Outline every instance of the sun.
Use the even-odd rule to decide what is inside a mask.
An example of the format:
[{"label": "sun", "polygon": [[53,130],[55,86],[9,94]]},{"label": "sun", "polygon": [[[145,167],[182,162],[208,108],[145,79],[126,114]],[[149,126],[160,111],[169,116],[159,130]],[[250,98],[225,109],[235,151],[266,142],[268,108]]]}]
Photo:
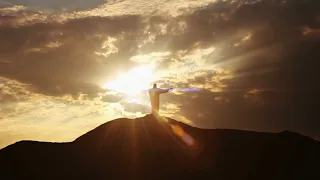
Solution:
[{"label": "sun", "polygon": [[122,74],[114,80],[105,84],[104,84],[103,88],[119,92],[128,95],[133,96],[138,94],[145,90],[150,88],[151,83],[155,80],[155,76],[153,73],[154,65],[144,65],[135,68],[131,70],[126,73]]}]

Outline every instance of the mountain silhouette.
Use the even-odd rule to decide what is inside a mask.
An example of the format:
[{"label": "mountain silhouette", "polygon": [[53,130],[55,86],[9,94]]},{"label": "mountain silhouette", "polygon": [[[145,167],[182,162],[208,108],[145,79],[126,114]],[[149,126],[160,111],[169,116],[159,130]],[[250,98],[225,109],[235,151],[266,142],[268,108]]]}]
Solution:
[{"label": "mountain silhouette", "polygon": [[275,179],[320,179],[319,167],[320,163],[320,143],[310,138],[292,132],[286,131],[279,133],[267,133],[220,129],[199,129],[168,118],[156,118],[150,114],[144,117],[133,119],[117,119],[106,123],[92,130],[69,143],[52,143],[28,141],[21,141],[0,150],[0,179],[6,180],[11,179],[35,180],[72,179],[150,179]]}]

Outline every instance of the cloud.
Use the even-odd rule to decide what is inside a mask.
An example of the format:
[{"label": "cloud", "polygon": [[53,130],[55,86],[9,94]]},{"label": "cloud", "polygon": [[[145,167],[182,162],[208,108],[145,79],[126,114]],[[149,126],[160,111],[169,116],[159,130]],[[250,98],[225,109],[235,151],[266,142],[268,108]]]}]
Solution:
[{"label": "cloud", "polygon": [[[71,3],[69,2],[59,0],[54,2],[50,1],[24,1],[16,0],[15,2],[7,3],[4,8],[0,9],[0,14],[5,15],[6,12],[15,12],[12,17],[10,25],[18,26],[25,25],[32,23],[53,21],[58,22],[64,22],[73,19],[78,19],[90,17],[106,17],[130,15],[149,16],[162,16],[165,14],[175,17],[184,14],[193,12],[198,8],[204,7],[216,1],[217,0],[194,1],[190,0],[181,2],[174,0],[166,1],[168,0],[156,1],[152,0],[147,2],[139,0],[137,1],[113,1],[97,0],[88,2],[76,1]],[[20,5],[13,5],[17,3]]]},{"label": "cloud", "polygon": [[49,96],[33,92],[29,85],[5,78],[0,78],[0,103],[0,148],[20,140],[32,140],[56,142],[71,141],[82,134],[105,122],[116,118],[120,116],[120,112],[116,111],[111,104],[102,101],[100,97],[94,98],[87,98],[87,94],[81,94],[78,98],[73,98],[69,95],[56,97],[57,96]]},{"label": "cloud", "polygon": [[145,64],[149,63],[154,64],[158,63],[164,60],[166,60],[167,57],[171,55],[171,52],[153,52],[149,54],[144,54],[133,56],[130,59],[130,61],[133,61],[138,63]]},{"label": "cloud", "polygon": [[[140,3],[125,1],[121,2],[110,2],[97,8],[102,12],[105,7],[118,10],[123,8],[123,13],[114,18],[104,17],[106,13],[92,13],[97,9],[90,10],[86,13],[79,11],[78,14],[87,14],[83,16],[63,12],[61,15],[68,17],[62,24],[56,23],[54,19],[48,25],[27,23],[31,27],[23,27],[15,33],[9,28],[3,31],[4,42],[10,41],[7,37],[18,37],[11,45],[3,46],[3,57],[7,58],[18,52],[29,52],[11,60],[6,58],[5,62],[15,63],[7,71],[6,76],[12,78],[9,74],[15,71],[18,60],[23,69],[30,71],[34,69],[25,65],[23,59],[42,59],[31,63],[39,64],[52,78],[58,70],[62,79],[72,76],[84,83],[95,81],[95,77],[103,76],[103,73],[108,72],[110,66],[122,69],[127,69],[135,65],[134,63],[146,63],[155,58],[161,59],[159,66],[163,68],[184,68],[188,70],[195,67],[202,71],[216,67],[228,71],[232,70],[234,78],[221,79],[219,84],[215,80],[206,84],[217,84],[215,89],[241,90],[245,92],[254,88],[276,88],[289,89],[293,86],[286,79],[291,79],[296,66],[300,69],[304,66],[298,66],[299,60],[295,60],[300,52],[304,54],[314,54],[312,46],[318,43],[306,37],[317,33],[317,10],[318,2],[314,1],[302,2],[292,1],[282,2],[252,1],[208,1],[201,3],[186,2],[185,6],[192,3],[193,11],[184,12],[169,18],[153,14],[149,19],[147,11],[140,8],[139,15],[129,16],[123,16],[123,14],[133,14],[129,12],[124,13],[124,6],[134,7]],[[193,85],[204,87],[204,77],[196,76],[193,81]],[[45,60],[58,54],[62,57],[54,57],[56,66],[52,66]],[[162,57],[158,56],[155,52],[167,52],[171,53]],[[145,8],[151,11],[157,7],[153,2],[148,2],[152,8]],[[180,4],[176,1],[170,1],[164,6],[169,7],[173,4]],[[11,11],[23,11],[25,8],[11,8]],[[308,12],[297,14],[294,9],[298,11],[309,10]],[[174,34],[178,29],[182,29],[181,34]],[[275,82],[273,73],[279,74]],[[86,64],[86,68],[81,70],[82,64]],[[173,11],[180,9],[178,5]],[[33,29],[41,30],[41,34]],[[152,37],[152,41],[145,42]],[[144,13],[144,17],[138,16]],[[287,66],[290,70],[284,70]],[[162,2],[157,3],[162,6]],[[17,34],[27,34],[25,36]],[[132,63],[128,59],[134,60]],[[46,79],[42,80],[51,82]]]},{"label": "cloud", "polygon": [[4,15],[11,15],[9,14],[20,12],[25,10],[26,8],[25,6],[19,5],[13,5],[15,6],[1,8],[0,11],[1,14]]},{"label": "cloud", "polygon": [[93,0],[89,2],[90,1],[76,0],[71,1],[73,2],[61,0],[52,1],[50,0],[9,0],[11,1],[5,0],[5,1],[1,1],[0,5],[6,5],[6,6],[14,4],[18,4],[19,6],[23,5],[28,7],[28,9],[36,10],[59,11],[63,10],[64,11],[68,11],[83,10],[97,7],[97,6],[102,4],[106,2],[106,0]]},{"label": "cloud", "polygon": [[123,97],[116,94],[108,94],[104,96],[103,96],[101,100],[104,102],[112,103],[116,103],[120,101],[122,98]]},{"label": "cloud", "polygon": [[135,15],[141,15],[148,16],[153,15],[162,16],[163,14],[170,15],[174,17],[186,13],[191,13],[198,8],[204,7],[211,3],[215,2],[216,0],[193,1],[191,0],[184,1],[178,0],[166,0],[154,1],[156,0],[146,1],[141,0],[131,1],[126,0],[122,1],[111,1],[102,5],[97,8],[86,11],[80,12],[82,14],[94,16],[109,16],[130,15],[134,14]]},{"label": "cloud", "polygon": [[[95,51],[100,50],[99,44],[102,44],[102,49],[109,48],[103,46],[104,42],[111,36],[115,36],[125,30],[130,30],[126,27],[140,22],[134,22],[137,17],[122,17],[116,20],[105,18],[84,19],[71,21],[65,24],[40,24],[22,27],[12,31],[12,28],[6,27],[1,29],[1,40],[0,44],[2,57],[6,60],[7,63],[2,63],[0,67],[1,72],[0,75],[9,78],[18,80],[33,85],[35,91],[50,95],[58,95],[84,93],[97,93],[102,91],[96,83],[98,78],[103,76],[107,77],[113,74],[112,69],[109,65],[109,59],[105,59],[94,54]],[[118,67],[126,62],[125,57],[131,54],[130,50],[125,47],[122,47],[126,44],[118,44],[122,50],[114,56],[109,57],[119,59],[113,64],[119,63]],[[108,25],[112,24],[112,28]]]},{"label": "cloud", "polygon": [[130,101],[132,102],[128,101],[130,102],[122,102],[121,104],[126,112],[132,113],[136,113],[139,112],[143,114],[147,114],[151,112],[151,107],[148,105],[143,104],[135,102],[136,101]]}]

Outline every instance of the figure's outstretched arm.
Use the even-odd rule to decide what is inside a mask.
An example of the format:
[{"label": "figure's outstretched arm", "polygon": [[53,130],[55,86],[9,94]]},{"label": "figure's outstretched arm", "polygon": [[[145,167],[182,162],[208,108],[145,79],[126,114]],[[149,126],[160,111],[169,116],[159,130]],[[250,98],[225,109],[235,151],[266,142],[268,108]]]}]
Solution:
[{"label": "figure's outstretched arm", "polygon": [[161,94],[169,92],[168,91],[173,89],[174,88],[170,88],[168,89],[164,89],[160,90],[160,92],[159,93]]}]

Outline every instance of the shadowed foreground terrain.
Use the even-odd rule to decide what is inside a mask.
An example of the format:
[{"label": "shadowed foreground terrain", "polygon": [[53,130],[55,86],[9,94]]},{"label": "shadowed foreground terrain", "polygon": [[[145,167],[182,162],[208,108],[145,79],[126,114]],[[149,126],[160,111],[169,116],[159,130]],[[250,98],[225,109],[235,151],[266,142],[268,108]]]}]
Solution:
[{"label": "shadowed foreground terrain", "polygon": [[263,133],[233,130],[220,130],[198,129],[170,119],[154,118],[151,114],[145,117],[134,119],[118,119],[104,124],[78,138],[74,141],[69,143],[51,143],[24,141],[19,142],[0,150],[0,179],[60,179],[173,179],[283,179],[319,179],[320,149],[320,143],[308,137],[286,131],[279,133]]}]

